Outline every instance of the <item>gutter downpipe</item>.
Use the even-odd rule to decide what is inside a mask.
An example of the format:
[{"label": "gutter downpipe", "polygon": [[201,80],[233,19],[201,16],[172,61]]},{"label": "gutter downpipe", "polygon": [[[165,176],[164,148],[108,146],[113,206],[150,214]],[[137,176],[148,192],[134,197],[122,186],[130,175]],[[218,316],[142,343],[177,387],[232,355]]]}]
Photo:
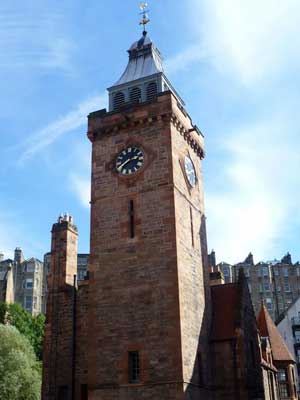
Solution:
[{"label": "gutter downpipe", "polygon": [[72,330],[72,396],[72,400],[75,400],[75,392],[76,362],[76,321],[77,301],[77,286],[76,288],[77,282],[77,277],[78,276],[74,275],[73,286],[73,300],[72,315],[73,319]]}]

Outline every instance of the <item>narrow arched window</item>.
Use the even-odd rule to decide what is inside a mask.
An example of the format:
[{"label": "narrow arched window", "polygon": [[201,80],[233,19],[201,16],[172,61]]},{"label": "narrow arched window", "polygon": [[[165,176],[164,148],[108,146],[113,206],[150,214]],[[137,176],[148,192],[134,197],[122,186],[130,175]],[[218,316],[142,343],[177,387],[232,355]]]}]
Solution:
[{"label": "narrow arched window", "polygon": [[136,103],[140,102],[141,100],[141,89],[139,87],[135,87],[130,90],[130,101]]},{"label": "narrow arched window", "polygon": [[157,96],[157,84],[156,82],[152,82],[148,84],[147,89],[147,101],[151,101],[155,99]]},{"label": "narrow arched window", "polygon": [[125,100],[125,96],[123,92],[118,92],[114,95],[113,100],[113,108],[114,110],[118,110],[123,104],[124,106]]}]

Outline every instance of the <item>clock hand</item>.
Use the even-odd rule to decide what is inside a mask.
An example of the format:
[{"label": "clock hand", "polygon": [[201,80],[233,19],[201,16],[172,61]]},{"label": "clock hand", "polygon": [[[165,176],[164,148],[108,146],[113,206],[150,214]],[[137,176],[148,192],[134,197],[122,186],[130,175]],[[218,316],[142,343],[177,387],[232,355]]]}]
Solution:
[{"label": "clock hand", "polygon": [[120,170],[126,165],[133,160],[140,158],[138,157],[140,156],[137,156],[133,157],[127,160],[117,168]]}]

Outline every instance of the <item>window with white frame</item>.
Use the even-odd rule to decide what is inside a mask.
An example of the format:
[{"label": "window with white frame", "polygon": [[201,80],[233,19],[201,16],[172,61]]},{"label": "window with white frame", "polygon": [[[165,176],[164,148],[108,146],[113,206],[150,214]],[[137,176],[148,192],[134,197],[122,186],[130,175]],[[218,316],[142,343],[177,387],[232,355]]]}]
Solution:
[{"label": "window with white frame", "polygon": [[280,399],[285,399],[290,398],[289,391],[289,389],[288,384],[284,383],[285,384],[279,384],[279,393]]},{"label": "window with white frame", "polygon": [[77,276],[78,281],[81,281],[85,279],[86,274],[86,270],[78,270],[78,278]]},{"label": "window with white frame", "polygon": [[289,275],[288,268],[285,267],[283,270],[284,277],[288,277]]},{"label": "window with white frame", "polygon": [[285,303],[286,304],[286,308],[289,308],[292,303],[292,300],[291,299],[287,299]]},{"label": "window with white frame", "polygon": [[25,296],[24,307],[26,310],[31,311],[32,309],[32,296]]},{"label": "window with white frame", "polygon": [[261,268],[259,266],[257,272],[258,277],[261,277],[262,276],[261,272]]},{"label": "window with white frame", "polygon": [[279,382],[283,382],[287,381],[287,377],[286,370],[284,369],[278,369],[278,373],[277,374],[278,380]]},{"label": "window with white frame", "polygon": [[285,292],[289,292],[291,291],[290,284],[288,278],[285,277],[284,280],[284,288]]},{"label": "window with white frame", "polygon": [[244,268],[244,271],[245,277],[249,278],[250,276],[249,268]]},{"label": "window with white frame", "polygon": [[28,264],[27,265],[27,272],[34,272],[35,268],[34,264],[30,264],[32,263]]},{"label": "window with white frame", "polygon": [[262,269],[262,273],[264,277],[269,276],[269,267],[267,266],[263,266]]},{"label": "window with white frame", "polygon": [[270,298],[266,298],[266,306],[268,311],[272,311],[273,309],[272,299]]},{"label": "window with white frame", "polygon": [[270,291],[270,281],[268,280],[264,280],[264,290],[268,292]]},{"label": "window with white frame", "polygon": [[25,288],[28,289],[32,289],[33,287],[33,279],[29,278],[28,279],[27,277],[26,282]]}]

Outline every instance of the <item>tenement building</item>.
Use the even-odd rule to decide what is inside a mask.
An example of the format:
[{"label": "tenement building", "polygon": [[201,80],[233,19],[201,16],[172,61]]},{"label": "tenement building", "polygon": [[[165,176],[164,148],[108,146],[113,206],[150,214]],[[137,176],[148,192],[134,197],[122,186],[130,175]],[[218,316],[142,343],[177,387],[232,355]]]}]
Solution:
[{"label": "tenement building", "polygon": [[[233,282],[237,280],[239,270],[242,268],[247,278],[255,311],[257,315],[261,306],[261,302],[264,301],[273,321],[276,321],[280,316],[300,295],[300,266],[299,262],[293,263],[289,253],[280,260],[282,261],[275,260],[268,262],[264,262],[254,263],[253,255],[250,253],[244,261],[237,264],[231,265],[225,262],[217,264],[224,274],[225,282]],[[215,259],[215,252],[210,257],[212,266]]]},{"label": "tenement building", "polygon": [[109,90],[109,109],[92,112],[88,118],[88,137],[92,144],[91,212],[91,242],[88,279],[77,282],[77,246],[78,232],[71,217],[60,218],[52,227],[51,262],[48,283],[47,313],[43,360],[42,400],[165,400],[278,399],[275,378],[273,390],[268,389],[277,370],[271,362],[263,362],[261,342],[246,280],[241,274],[237,282],[225,286],[219,270],[210,273],[207,250],[202,171],[202,161],[204,157],[204,137],[187,112],[184,103],[165,75],[160,52],[144,30],[142,37],[129,48],[129,64],[120,79]]},{"label": "tenement building", "polygon": [[300,398],[300,386],[299,382],[300,366],[300,297],[298,297],[296,301],[294,301],[288,309],[282,314],[277,322],[277,327],[281,335],[284,339],[287,346],[290,352],[293,356],[297,364],[297,373],[295,377],[298,395]]},{"label": "tenement building", "polygon": [[14,259],[5,259],[2,256],[2,261],[0,261],[0,280],[2,280],[2,285],[0,282],[0,295],[2,300],[8,302],[16,302],[20,304],[29,312],[34,315],[41,313],[43,309],[43,304],[44,300],[43,296],[44,286],[44,267],[42,262],[35,258],[25,259],[21,248],[16,248],[14,254]]}]

